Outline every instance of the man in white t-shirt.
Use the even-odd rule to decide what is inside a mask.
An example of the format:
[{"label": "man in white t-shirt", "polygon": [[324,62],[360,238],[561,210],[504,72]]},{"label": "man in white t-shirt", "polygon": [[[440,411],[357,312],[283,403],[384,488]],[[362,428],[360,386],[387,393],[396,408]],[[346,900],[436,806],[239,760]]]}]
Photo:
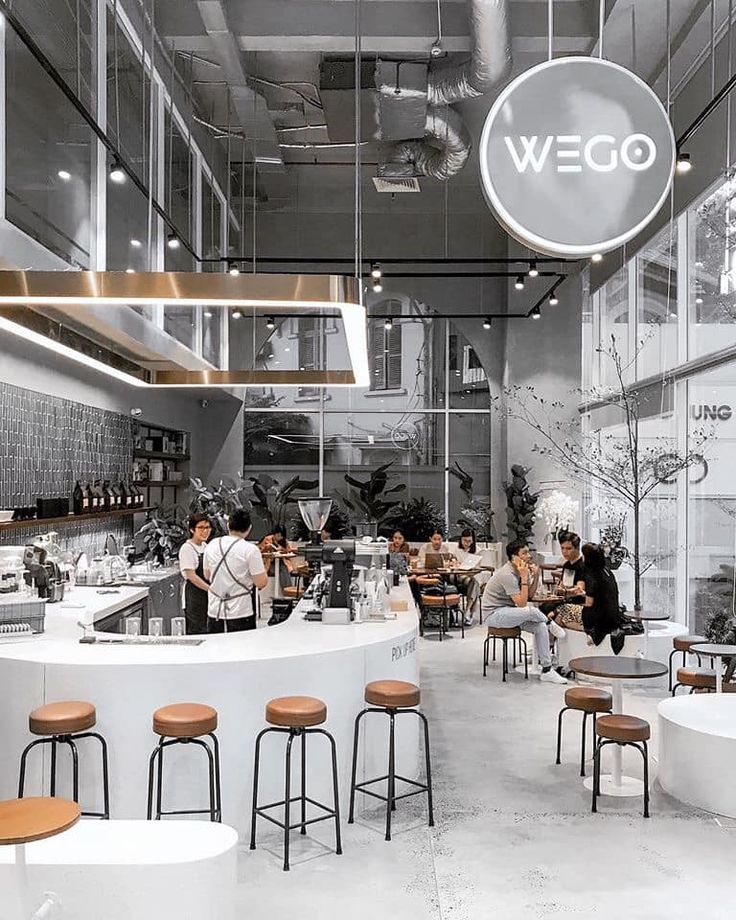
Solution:
[{"label": "man in white t-shirt", "polygon": [[207,633],[219,633],[256,629],[256,612],[253,605],[253,590],[265,588],[268,580],[261,553],[257,546],[246,541],[252,527],[250,514],[244,510],[237,510],[230,516],[228,524],[229,534],[211,541],[207,546],[204,556],[204,573],[209,585]]}]

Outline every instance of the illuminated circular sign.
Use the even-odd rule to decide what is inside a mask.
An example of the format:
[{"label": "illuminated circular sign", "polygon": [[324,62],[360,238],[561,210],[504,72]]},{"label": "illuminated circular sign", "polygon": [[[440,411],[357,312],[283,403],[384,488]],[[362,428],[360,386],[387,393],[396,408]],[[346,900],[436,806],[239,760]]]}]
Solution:
[{"label": "illuminated circular sign", "polygon": [[616,248],[637,235],[657,213],[670,191],[676,162],[675,140],[667,113],[652,89],[633,73],[616,64],[596,58],[572,57],[548,61],[523,73],[503,90],[488,114],[481,137],[479,154],[482,185],[487,201],[506,230],[526,247],[554,256],[584,257]]}]

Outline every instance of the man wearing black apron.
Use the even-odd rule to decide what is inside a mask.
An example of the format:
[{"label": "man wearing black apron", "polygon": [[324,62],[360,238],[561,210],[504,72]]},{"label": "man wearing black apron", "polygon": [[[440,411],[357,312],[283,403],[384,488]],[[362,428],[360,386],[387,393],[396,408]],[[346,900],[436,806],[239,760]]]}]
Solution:
[{"label": "man wearing black apron", "polygon": [[204,572],[209,584],[207,633],[215,633],[242,631],[256,628],[255,589],[263,589],[268,581],[261,553],[257,546],[246,541],[251,529],[251,516],[246,510],[237,510],[231,515],[228,523],[229,531],[227,536],[215,539],[206,547],[204,559]]},{"label": "man wearing black apron", "polygon": [[190,538],[181,547],[179,553],[180,570],[184,580],[184,606],[187,634],[198,634],[205,633],[207,629],[207,618],[209,585],[204,576],[204,551],[211,532],[211,524],[205,514],[193,514],[189,520]]}]

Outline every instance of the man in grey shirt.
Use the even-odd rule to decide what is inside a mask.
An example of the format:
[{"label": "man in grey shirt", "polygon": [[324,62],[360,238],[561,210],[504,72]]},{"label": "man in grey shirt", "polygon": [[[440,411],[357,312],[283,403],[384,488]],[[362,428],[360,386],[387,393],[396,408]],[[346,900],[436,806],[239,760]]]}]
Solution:
[{"label": "man in grey shirt", "polygon": [[487,583],[482,598],[482,617],[488,625],[503,628],[518,627],[534,635],[537,653],[541,666],[540,681],[567,684],[566,679],[551,669],[551,656],[547,617],[537,608],[529,605],[529,598],[533,596],[539,579],[539,568],[532,564],[528,546],[519,540],[507,544],[506,551],[509,561],[498,569]]}]

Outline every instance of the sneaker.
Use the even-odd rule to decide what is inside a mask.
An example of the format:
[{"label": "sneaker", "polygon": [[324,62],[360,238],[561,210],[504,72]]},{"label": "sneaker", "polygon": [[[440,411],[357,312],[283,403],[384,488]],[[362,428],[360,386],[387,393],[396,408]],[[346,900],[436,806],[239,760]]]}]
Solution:
[{"label": "sneaker", "polygon": [[548,624],[548,628],[551,635],[557,639],[565,638],[566,634],[565,630],[557,624],[554,620],[550,620]]},{"label": "sneaker", "polygon": [[566,684],[568,683],[567,679],[563,677],[554,670],[549,670],[540,674],[540,681],[561,684]]},{"label": "sneaker", "polygon": [[465,627],[469,627],[473,625],[473,618],[467,615],[464,619],[464,625]]}]

